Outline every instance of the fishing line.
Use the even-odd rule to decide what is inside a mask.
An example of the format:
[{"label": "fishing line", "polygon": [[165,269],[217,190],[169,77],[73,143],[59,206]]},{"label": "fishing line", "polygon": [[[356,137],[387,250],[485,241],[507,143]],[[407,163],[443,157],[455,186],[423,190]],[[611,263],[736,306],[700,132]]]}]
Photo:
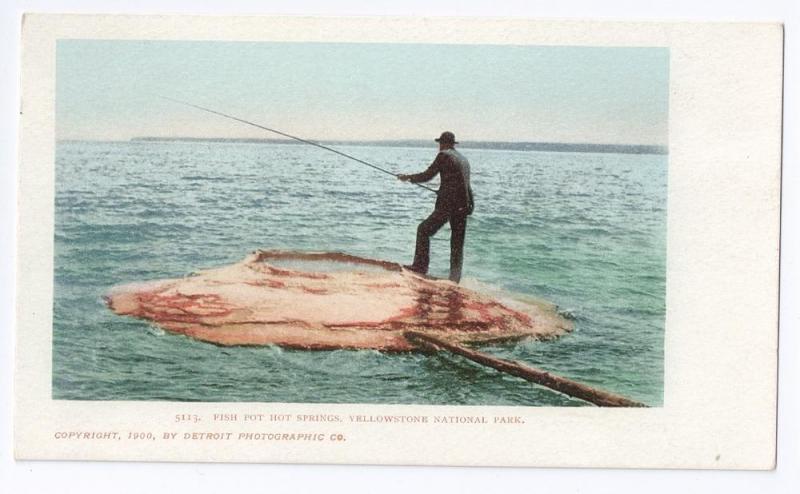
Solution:
[{"label": "fishing line", "polygon": [[[281,136],[285,137],[326,150],[355,161],[392,176],[397,177],[400,175],[383,168],[322,144],[295,136],[286,133],[275,129],[271,128],[231,115],[218,111],[166,96],[156,95],[157,97],[207,112],[277,134]],[[410,182],[417,186],[435,193],[439,193],[436,190],[419,183]]]}]

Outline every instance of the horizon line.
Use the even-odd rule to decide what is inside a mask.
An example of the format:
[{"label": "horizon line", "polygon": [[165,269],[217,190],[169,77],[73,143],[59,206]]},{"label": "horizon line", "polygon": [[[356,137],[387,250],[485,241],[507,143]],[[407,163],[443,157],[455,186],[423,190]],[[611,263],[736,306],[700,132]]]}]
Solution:
[{"label": "horizon line", "polygon": [[[668,145],[652,144],[631,144],[572,142],[468,140],[459,143],[459,147],[471,149],[486,149],[532,151],[561,151],[598,152],[632,154],[660,154],[667,155],[669,150]],[[150,136],[137,136],[126,139],[56,139],[56,142],[202,142],[270,144],[286,144],[301,145],[305,143],[289,139],[232,137]],[[323,144],[392,146],[397,147],[434,147],[435,143],[434,139],[381,139],[377,140],[363,139],[326,139],[312,141]]]}]

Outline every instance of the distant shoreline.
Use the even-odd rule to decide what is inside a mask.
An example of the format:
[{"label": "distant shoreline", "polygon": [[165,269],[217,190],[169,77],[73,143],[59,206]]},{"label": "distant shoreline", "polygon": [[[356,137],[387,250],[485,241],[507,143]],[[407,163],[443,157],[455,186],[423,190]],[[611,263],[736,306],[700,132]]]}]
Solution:
[{"label": "distant shoreline", "polygon": [[[584,143],[523,142],[483,141],[470,141],[461,143],[459,147],[467,149],[484,149],[526,151],[602,153],[629,154],[649,154],[668,155],[668,150],[667,146],[649,145],[604,144]],[[203,142],[226,143],[275,144],[284,144],[303,145],[303,143],[287,139],[231,138],[173,137],[153,137],[148,136],[131,138],[129,142]],[[422,148],[429,147],[434,147],[435,143],[431,140],[384,140],[374,141],[356,140],[352,141],[322,140],[317,142],[324,145],[355,146],[408,147]],[[65,142],[74,142],[78,140],[65,140]]]}]

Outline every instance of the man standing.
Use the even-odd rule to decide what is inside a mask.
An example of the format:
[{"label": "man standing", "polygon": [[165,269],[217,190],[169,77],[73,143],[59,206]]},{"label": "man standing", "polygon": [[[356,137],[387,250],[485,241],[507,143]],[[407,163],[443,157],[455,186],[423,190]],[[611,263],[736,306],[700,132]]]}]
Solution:
[{"label": "man standing", "polygon": [[398,179],[414,183],[427,182],[437,175],[441,174],[441,182],[434,210],[429,217],[420,223],[417,231],[416,246],[413,264],[405,268],[423,274],[427,273],[429,264],[430,238],[449,220],[451,231],[450,280],[458,283],[461,277],[463,258],[463,250],[467,217],[473,211],[473,198],[470,183],[470,165],[466,158],[453,148],[457,142],[453,133],[446,130],[435,141],[439,143],[439,153],[432,164],[424,172],[411,175],[398,175]]}]

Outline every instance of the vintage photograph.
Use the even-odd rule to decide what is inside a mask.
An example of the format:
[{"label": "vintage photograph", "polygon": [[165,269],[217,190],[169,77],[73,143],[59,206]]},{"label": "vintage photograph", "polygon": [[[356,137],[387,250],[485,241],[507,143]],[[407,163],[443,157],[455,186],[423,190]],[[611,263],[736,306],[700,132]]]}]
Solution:
[{"label": "vintage photograph", "polygon": [[627,468],[771,469],[775,466],[781,153],[782,27],[777,24],[568,22],[519,19],[30,15],[22,23],[15,330],[14,456],[18,459]]},{"label": "vintage photograph", "polygon": [[55,48],[55,170],[52,347],[52,396],[53,400],[381,404],[555,407],[663,405],[669,149],[670,48],[663,46],[586,46],[423,43],[58,39]]}]

